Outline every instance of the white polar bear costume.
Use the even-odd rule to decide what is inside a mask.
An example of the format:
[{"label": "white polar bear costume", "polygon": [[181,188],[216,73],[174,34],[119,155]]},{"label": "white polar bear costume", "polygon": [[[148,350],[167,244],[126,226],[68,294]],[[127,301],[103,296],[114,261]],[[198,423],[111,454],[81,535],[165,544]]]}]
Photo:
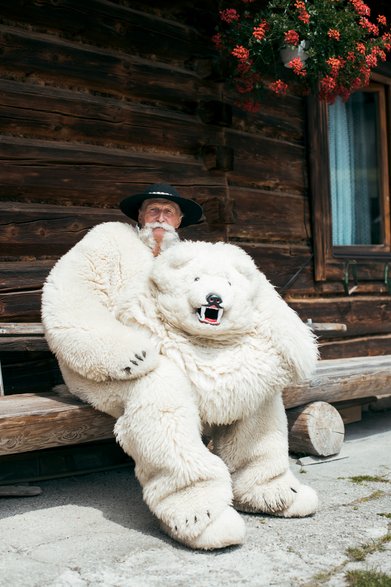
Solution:
[{"label": "white polar bear costume", "polygon": [[[317,496],[312,489],[299,483],[289,470],[287,426],[281,391],[287,384],[310,376],[317,359],[317,349],[311,332],[281,298],[247,254],[239,247],[223,243],[185,242],[174,245],[155,259],[130,226],[122,223],[106,223],[96,227],[57,263],[43,288],[42,317],[49,345],[56,354],[65,380],[71,392],[118,419],[114,429],[117,440],[135,462],[135,472],[143,488],[144,500],[170,536],[192,548],[211,549],[242,543],[245,535],[244,521],[235,509],[247,512],[263,512],[286,517],[311,515],[317,508]],[[203,432],[213,439],[213,453],[202,442]]]}]

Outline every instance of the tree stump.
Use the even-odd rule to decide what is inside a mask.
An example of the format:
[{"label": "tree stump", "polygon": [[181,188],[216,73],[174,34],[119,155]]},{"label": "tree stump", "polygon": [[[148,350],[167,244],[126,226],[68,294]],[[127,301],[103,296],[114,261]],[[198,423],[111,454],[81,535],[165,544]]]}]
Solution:
[{"label": "tree stump", "polygon": [[326,402],[318,401],[293,409],[287,410],[289,434],[289,448],[290,452],[301,453],[318,456],[330,456],[339,453],[344,440],[344,424],[342,418],[336,408]]}]

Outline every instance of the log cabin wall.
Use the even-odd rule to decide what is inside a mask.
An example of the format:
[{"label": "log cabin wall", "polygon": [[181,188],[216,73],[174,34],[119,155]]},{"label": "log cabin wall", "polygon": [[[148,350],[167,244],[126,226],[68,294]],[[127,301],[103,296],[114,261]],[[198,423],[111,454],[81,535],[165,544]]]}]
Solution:
[{"label": "log cabin wall", "polygon": [[[390,305],[388,296],[377,293],[346,297],[340,282],[320,286],[314,283],[306,137],[306,104],[302,98],[266,95],[259,114],[247,114],[236,107],[230,91],[217,78],[210,39],[217,14],[217,2],[161,1],[144,2],[96,0],[0,0],[0,216],[0,321],[38,321],[40,317],[40,295],[42,283],[54,262],[97,223],[112,220],[126,220],[116,207],[123,197],[155,182],[168,182],[204,206],[208,222],[183,232],[184,237],[232,241],[244,247],[302,317],[324,322],[345,322],[349,330],[344,338],[325,342],[321,353],[326,357],[391,353]],[[1,357],[10,390],[31,390],[53,385],[52,359],[43,353],[13,356]],[[14,368],[29,361],[31,370]]]}]

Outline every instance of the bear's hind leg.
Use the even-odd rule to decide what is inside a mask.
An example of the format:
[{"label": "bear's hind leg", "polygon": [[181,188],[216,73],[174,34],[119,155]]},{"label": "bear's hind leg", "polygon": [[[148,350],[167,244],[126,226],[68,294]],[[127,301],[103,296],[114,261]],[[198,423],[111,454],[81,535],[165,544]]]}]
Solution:
[{"label": "bear's hind leg", "polygon": [[124,413],[115,424],[115,435],[121,446],[135,461],[135,472],[143,488],[144,501],[160,521],[163,530],[176,540],[192,548],[203,549],[215,549],[243,542],[245,533],[244,521],[231,506],[232,498],[231,480],[227,467],[220,458],[210,452],[202,442],[198,410],[189,384],[182,372],[162,356],[158,367],[152,372],[135,381],[126,403]]},{"label": "bear's hind leg", "polygon": [[232,474],[234,505],[238,510],[246,512],[261,512],[284,517],[304,517],[312,514],[317,510],[318,499],[314,490],[300,483],[289,469],[288,434],[286,416],[281,396],[277,395],[261,406],[258,412],[229,426],[216,428],[213,437],[214,451],[224,460]]}]

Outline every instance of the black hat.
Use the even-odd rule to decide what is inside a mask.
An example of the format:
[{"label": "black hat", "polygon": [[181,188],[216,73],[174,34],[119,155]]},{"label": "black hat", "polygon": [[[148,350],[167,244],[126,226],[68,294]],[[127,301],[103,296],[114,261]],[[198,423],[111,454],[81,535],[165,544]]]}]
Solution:
[{"label": "black hat", "polygon": [[163,199],[171,201],[177,204],[181,209],[183,216],[180,226],[180,228],[199,223],[202,219],[203,215],[203,210],[201,206],[193,200],[184,198],[179,195],[175,188],[167,184],[154,184],[141,193],[135,194],[127,197],[120,202],[120,208],[123,213],[137,222],[140,207],[145,200],[152,199]]}]

